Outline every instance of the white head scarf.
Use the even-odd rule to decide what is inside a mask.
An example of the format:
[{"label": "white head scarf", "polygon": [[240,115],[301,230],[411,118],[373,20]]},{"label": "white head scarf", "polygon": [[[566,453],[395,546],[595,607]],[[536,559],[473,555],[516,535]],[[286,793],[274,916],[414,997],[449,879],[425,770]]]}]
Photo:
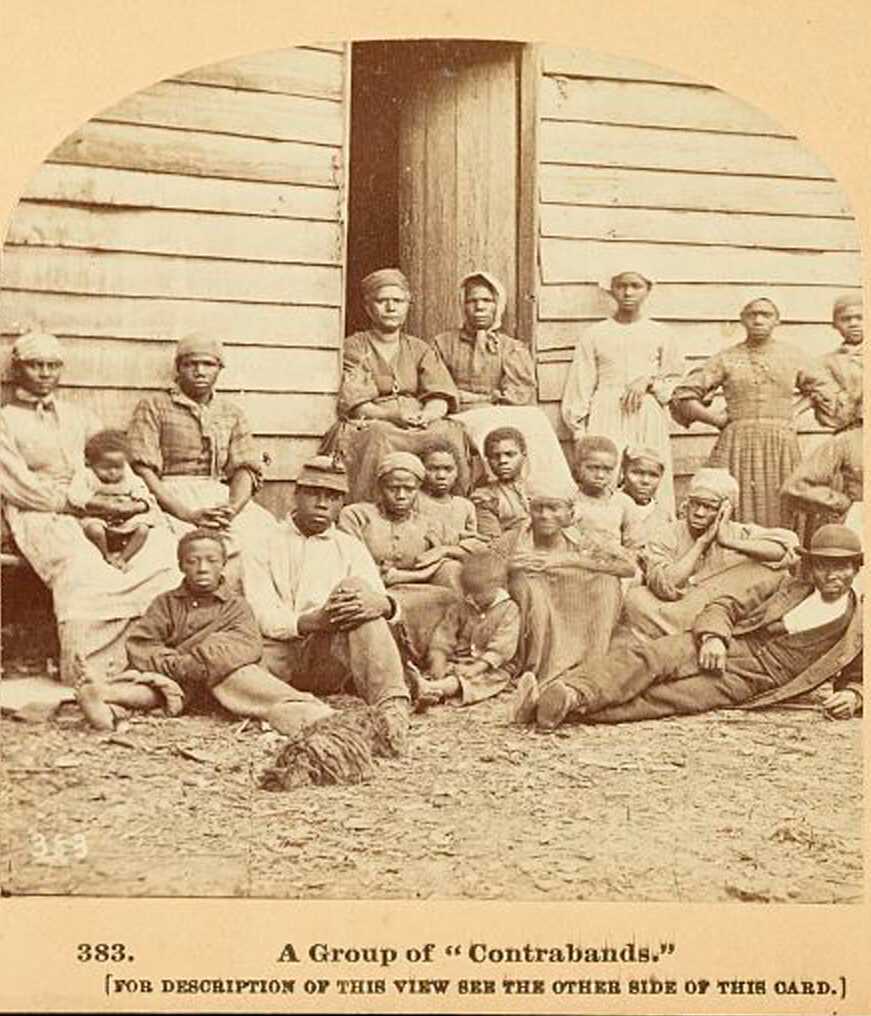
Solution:
[{"label": "white head scarf", "polygon": [[472,271],[461,280],[459,288],[459,297],[461,309],[464,311],[465,304],[466,288],[469,283],[475,280],[479,280],[492,290],[496,300],[496,313],[493,325],[491,327],[490,331],[498,331],[501,327],[507,303],[506,291],[499,279],[487,271]]}]

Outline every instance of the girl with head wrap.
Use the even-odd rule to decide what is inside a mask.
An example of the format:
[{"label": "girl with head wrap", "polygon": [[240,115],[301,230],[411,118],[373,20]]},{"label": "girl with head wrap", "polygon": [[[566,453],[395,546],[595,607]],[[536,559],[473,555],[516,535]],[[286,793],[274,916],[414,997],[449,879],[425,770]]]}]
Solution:
[{"label": "girl with head wrap", "polygon": [[477,270],[460,279],[459,291],[462,325],[437,335],[434,342],[458,389],[460,406],[452,418],[461,424],[478,454],[473,464],[474,480],[479,481],[486,472],[484,443],[487,433],[496,428],[514,427],[524,434],[528,452],[527,477],[532,480],[552,475],[568,480],[570,472],[553,427],[542,410],[536,406],[536,380],[533,360],[528,344],[510,336],[501,330],[506,304],[506,293],[501,281],[488,271]]},{"label": "girl with head wrap", "polygon": [[738,482],[724,469],[708,467],[699,470],[691,480],[687,500],[678,519],[649,531],[639,555],[645,585],[629,590],[624,601],[624,620],[634,635],[643,640],[688,630],[700,611],[715,597],[732,594],[739,596],[754,582],[770,583],[772,592],[781,581],[785,570],[798,560],[798,537],[789,530],[735,522],[732,517],[740,498]]},{"label": "girl with head wrap", "polygon": [[459,590],[460,558],[466,556],[459,546],[450,543],[448,531],[444,523],[420,512],[417,498],[425,475],[425,468],[418,457],[408,452],[393,452],[384,456],[377,469],[377,499],[375,503],[361,502],[351,504],[342,509],[337,525],[340,530],[360,540],[368,549],[379,568],[385,585],[401,606],[403,623],[414,658],[424,659],[429,636],[448,605],[456,600]]},{"label": "girl with head wrap", "polygon": [[665,326],[644,316],[643,306],[654,286],[647,273],[626,270],[615,275],[601,287],[609,292],[616,305],[613,317],[589,327],[577,344],[564,388],[561,406],[562,419],[576,442],[587,433],[609,435],[618,447],[618,455],[629,444],[650,446],[660,453],[666,466],[658,497],[666,507],[673,510],[674,500],[668,418],[665,410],[675,385],[682,372],[682,359],[675,351],[670,333]]},{"label": "girl with head wrap", "polygon": [[254,552],[260,541],[266,541],[277,522],[269,512],[252,501],[253,494],[262,486],[262,465],[245,414],[239,406],[214,390],[225,361],[222,342],[211,336],[194,334],[179,339],[175,354],[175,383],[168,389],[142,399],[135,408],[128,431],[131,463],[166,513],[176,537],[201,526],[225,533],[228,556],[227,582],[236,587],[241,579],[240,551]]},{"label": "girl with head wrap", "polygon": [[86,537],[67,495],[74,476],[84,465],[85,443],[105,427],[92,411],[56,396],[65,353],[55,336],[32,331],[20,337],[13,346],[11,368],[14,393],[0,412],[0,486],[5,514],[18,548],[51,591],[59,631],[61,680],[72,684],[82,661],[106,675],[126,669],[125,634],[131,621],[142,614],[153,598],[179,582],[174,538],[163,520],[149,529],[143,546],[124,571],[112,566]]},{"label": "girl with head wrap", "polygon": [[333,453],[344,460],[349,479],[351,498],[356,501],[373,500],[376,495],[376,474],[379,463],[391,451],[417,452],[435,437],[444,437],[456,447],[461,466],[458,488],[464,493],[469,487],[468,450],[462,427],[444,418],[460,405],[456,387],[437,350],[430,344],[405,332],[404,327],[411,299],[409,283],[399,269],[383,269],[366,276],[361,283],[365,307],[371,323],[369,328],[346,337],[343,349],[343,371],[337,406],[339,421],[324,438],[321,451]]},{"label": "girl with head wrap", "polygon": [[[740,493],[734,516],[741,521],[776,527],[782,524],[781,489],[800,460],[794,394],[796,388],[818,408],[834,412],[837,390],[821,365],[791,345],[774,340],[773,334],[781,318],[777,306],[768,298],[756,298],[745,305],[740,316],[747,336],[744,341],[721,351],[688,374],[674,390],[671,409],[676,420],[686,426],[697,420],[717,428],[720,432],[707,464],[729,470],[738,482]],[[710,408],[711,398],[721,390],[725,400],[725,410]]]}]

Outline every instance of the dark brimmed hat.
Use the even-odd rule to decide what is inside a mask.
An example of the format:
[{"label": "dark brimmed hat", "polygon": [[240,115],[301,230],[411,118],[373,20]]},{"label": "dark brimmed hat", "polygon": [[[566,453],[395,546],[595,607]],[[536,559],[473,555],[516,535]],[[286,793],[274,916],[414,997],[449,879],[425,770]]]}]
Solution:
[{"label": "dark brimmed hat", "polygon": [[347,495],[349,488],[346,474],[343,466],[328,455],[318,455],[304,463],[302,468],[297,478],[297,486],[328,489],[342,493]]},{"label": "dark brimmed hat", "polygon": [[808,549],[801,551],[804,555],[813,558],[862,558],[862,546],[858,535],[851,529],[845,526],[837,524],[826,524],[817,529],[812,538]]}]

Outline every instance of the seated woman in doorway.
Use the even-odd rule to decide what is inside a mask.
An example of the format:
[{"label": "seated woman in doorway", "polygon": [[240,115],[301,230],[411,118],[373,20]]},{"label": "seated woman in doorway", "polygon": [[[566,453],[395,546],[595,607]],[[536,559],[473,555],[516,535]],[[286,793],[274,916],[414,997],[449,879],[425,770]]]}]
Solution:
[{"label": "seated woman in doorway", "polygon": [[424,659],[431,634],[447,607],[459,599],[461,559],[466,554],[458,545],[449,543],[443,523],[421,513],[418,507],[418,494],[426,472],[418,457],[406,452],[394,452],[385,456],[377,470],[377,501],[352,503],[341,510],[338,522],[339,530],[358,539],[366,546],[379,569],[385,586],[401,606],[403,627],[408,639],[408,648],[416,661]]},{"label": "seated woman in doorway", "polygon": [[225,362],[221,341],[197,334],[180,339],[175,352],[176,383],[168,390],[141,400],[136,407],[127,434],[132,466],[158,501],[177,537],[194,528],[210,528],[226,533],[229,559],[227,582],[238,588],[241,579],[238,553],[251,551],[259,542],[266,542],[276,522],[271,513],[250,500],[262,484],[261,466],[246,417],[238,406],[213,390]]},{"label": "seated woman in doorway", "polygon": [[636,568],[629,555],[605,536],[571,526],[573,488],[557,484],[541,484],[530,493],[528,519],[492,543],[491,550],[507,562],[509,573],[509,592],[521,610],[521,632],[518,653],[512,665],[513,673],[530,672],[545,686],[569,668],[576,666],[590,653],[603,651],[608,645],[619,614],[622,597],[620,579],[632,577]]},{"label": "seated woman in doorway", "polygon": [[767,528],[732,521],[731,517],[739,496],[738,484],[725,469],[702,468],[692,478],[682,517],[650,534],[639,555],[645,584],[627,592],[624,604],[623,622],[630,633],[641,641],[688,630],[700,612],[715,597],[734,593],[738,595],[752,583],[769,583],[772,590],[780,583],[783,572],[798,560],[798,539],[795,533],[782,528]]},{"label": "seated woman in doorway", "polygon": [[[536,381],[534,364],[528,345],[501,330],[506,304],[506,292],[501,282],[488,271],[474,271],[460,280],[459,295],[463,321],[460,327],[438,334],[433,341],[458,388],[459,408],[452,418],[462,424],[478,455],[484,458],[484,443],[487,433],[497,427],[514,427],[523,432],[527,443],[529,478],[534,483],[539,476],[567,480],[569,469],[555,432],[543,411],[536,406]],[[484,464],[477,458],[478,468]]]},{"label": "seated woman in doorway", "polygon": [[411,299],[409,283],[398,269],[382,269],[367,276],[361,283],[364,304],[372,326],[366,331],[354,333],[345,339],[342,380],[338,398],[339,421],[324,438],[321,450],[343,460],[348,474],[352,501],[373,501],[377,495],[377,470],[385,455],[394,451],[417,453],[436,436],[446,439],[457,449],[460,472],[456,486],[462,494],[469,488],[468,449],[463,427],[444,418],[459,407],[459,397],[455,385],[437,350],[430,344],[403,331]]},{"label": "seated woman in doorway", "polygon": [[138,553],[131,558],[126,571],[113,566],[86,536],[67,494],[75,472],[84,465],[85,444],[105,427],[94,413],[56,396],[64,361],[64,351],[56,336],[31,332],[20,337],[13,346],[11,366],[14,395],[0,411],[0,485],[5,513],[17,547],[52,592],[60,645],[60,679],[74,685],[77,673],[76,656],[104,675],[118,674],[126,668],[125,636],[131,621],[142,614],[153,598],[179,582],[173,535],[163,518],[157,516]]}]

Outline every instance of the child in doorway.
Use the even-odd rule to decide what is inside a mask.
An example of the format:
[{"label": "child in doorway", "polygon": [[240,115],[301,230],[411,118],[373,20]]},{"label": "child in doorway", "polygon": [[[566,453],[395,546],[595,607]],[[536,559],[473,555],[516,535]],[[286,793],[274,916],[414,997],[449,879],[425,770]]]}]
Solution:
[{"label": "child in doorway", "polygon": [[478,536],[475,506],[469,499],[453,493],[459,473],[458,453],[453,444],[443,439],[435,439],[422,449],[420,457],[426,472],[421,492],[418,496],[418,508],[422,515],[440,522],[443,526],[446,542],[456,548],[455,559],[461,559],[471,552],[484,549],[486,543]]},{"label": "child in doorway", "polygon": [[450,606],[432,636],[428,653],[429,676],[418,678],[416,708],[420,710],[447,699],[458,698],[462,705],[472,704],[496,695],[510,683],[511,673],[507,666],[516,654],[520,633],[520,610],[507,592],[508,566],[505,558],[486,551],[469,556],[463,564],[460,581],[464,597],[462,602]]},{"label": "child in doorway", "polygon": [[190,698],[208,693],[231,713],[268,721],[279,733],[298,735],[303,725],[330,716],[334,711],[312,695],[296,690],[261,667],[262,643],[259,627],[246,600],[230,591],[224,579],[227,546],[216,530],[196,529],[185,534],[178,543],[178,562],[184,578],[180,586],[156,597],[141,617],[132,623],[127,640],[129,670],[105,680],[87,672],[82,659],[78,659],[77,700],[92,726],[109,731],[128,710],[147,711],[161,707],[172,716],[180,714]]},{"label": "child in doorway", "polygon": [[128,448],[125,434],[119,430],[102,430],[87,440],[84,451],[85,463],[74,477],[68,491],[68,501],[81,512],[80,525],[85,535],[100,551],[106,562],[124,572],[132,559],[144,546],[149,532],[159,518],[157,503],[143,481],[130,469]]},{"label": "child in doorway", "polygon": [[527,446],[523,434],[514,427],[500,427],[489,432],[484,441],[484,454],[493,477],[473,490],[471,496],[477,515],[478,533],[488,541],[492,541],[528,519],[528,494],[525,473],[527,461]]},{"label": "child in doorway", "polygon": [[583,530],[595,530],[609,534],[617,543],[623,543],[629,529],[635,504],[628,494],[615,489],[616,475],[618,463],[618,451],[614,442],[608,437],[596,435],[583,435],[577,442],[575,448],[575,474],[578,484],[578,489],[573,507],[573,522]]}]

